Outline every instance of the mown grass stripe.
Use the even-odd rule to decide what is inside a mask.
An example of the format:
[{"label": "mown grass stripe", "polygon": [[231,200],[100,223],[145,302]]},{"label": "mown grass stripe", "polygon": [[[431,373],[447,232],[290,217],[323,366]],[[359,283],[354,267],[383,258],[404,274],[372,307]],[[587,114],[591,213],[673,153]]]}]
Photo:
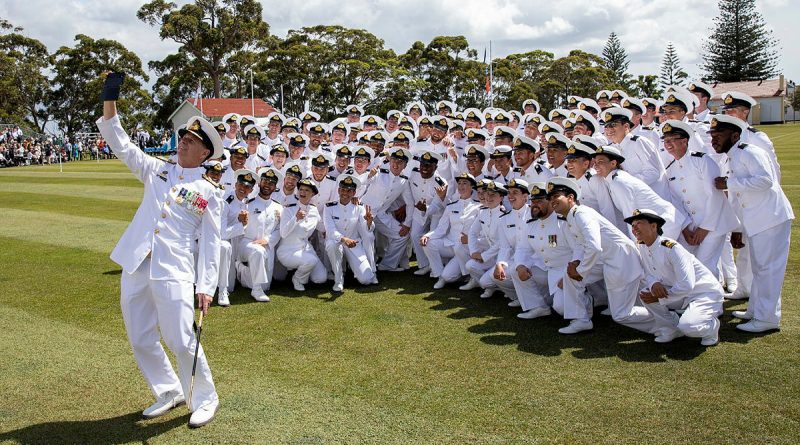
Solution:
[{"label": "mown grass stripe", "polygon": [[14,221],[10,224],[0,224],[0,236],[22,240],[37,241],[59,246],[81,248],[107,254],[111,251],[129,222],[106,219],[67,215],[46,211],[35,211],[12,209],[3,209],[3,215],[4,221]]},{"label": "mown grass stripe", "polygon": [[131,203],[131,205],[137,206],[141,201],[143,193],[142,188],[87,185],[57,184],[37,184],[34,186],[28,183],[22,182],[8,182],[4,183],[0,183],[0,192],[9,193],[22,193],[37,194],[51,197],[54,203],[63,197],[91,198],[109,201],[115,201]]},{"label": "mown grass stripe", "polygon": [[[74,185],[81,186],[85,185],[90,186],[106,186],[129,187],[142,187],[142,183],[131,174],[129,178],[125,179],[99,178],[94,178],[89,175],[81,177],[42,177],[34,176],[26,177],[24,181],[34,187],[39,184],[55,184]],[[0,188],[5,183],[13,183],[20,182],[20,178],[10,175],[0,176]]]},{"label": "mown grass stripe", "polygon": [[132,202],[70,196],[61,196],[55,197],[49,194],[10,192],[0,191],[0,208],[35,211],[46,208],[52,213],[57,213],[67,215],[105,219],[130,222],[136,210],[136,204]]}]

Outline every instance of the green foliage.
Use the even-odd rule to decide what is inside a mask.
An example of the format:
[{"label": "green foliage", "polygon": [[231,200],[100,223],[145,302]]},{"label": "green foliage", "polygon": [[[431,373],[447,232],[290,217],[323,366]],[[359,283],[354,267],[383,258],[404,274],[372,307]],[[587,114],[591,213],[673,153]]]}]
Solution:
[{"label": "green foliage", "polygon": [[626,72],[629,66],[629,60],[626,52],[615,32],[612,31],[607,41],[602,53],[602,57],[604,61],[605,67],[609,69],[613,74],[612,80],[621,88],[628,89],[631,82],[631,75]]},{"label": "green foliage", "polygon": [[629,92],[639,97],[645,97],[656,98],[661,96],[663,91],[659,86],[659,78],[655,75],[639,75],[632,88]]},{"label": "green foliage", "polygon": [[773,37],[772,30],[767,27],[764,18],[756,8],[755,0],[719,0],[720,15],[714,19],[714,28],[711,35],[704,45],[704,63],[702,67],[707,73],[703,80],[717,82],[733,82],[766,79],[777,75],[778,54],[776,48],[778,41]]},{"label": "green foliage", "polygon": [[0,98],[0,121],[21,124],[28,122],[39,132],[44,132],[44,127],[51,117],[47,107],[50,87],[45,71],[52,62],[52,58],[43,42],[22,35],[22,28],[15,27],[9,22],[5,20],[0,20],[0,91],[4,91]]},{"label": "green foliage", "polygon": [[665,88],[671,85],[678,85],[682,86],[688,76],[688,75],[680,65],[680,61],[674,46],[672,42],[669,42],[661,66],[661,74],[659,80],[661,88]]},{"label": "green foliage", "polygon": [[79,131],[93,129],[95,120],[102,114],[102,105],[99,96],[104,80],[103,73],[109,71],[122,72],[127,75],[121,89],[121,94],[118,106],[121,114],[132,125],[147,121],[151,107],[152,100],[148,92],[142,88],[142,82],[147,81],[149,76],[144,72],[139,57],[117,41],[105,39],[95,40],[83,34],[75,36],[76,43],[74,47],[63,46],[55,53],[53,69],[55,74],[52,83],[51,112],[59,124],[61,130],[70,136]]}]

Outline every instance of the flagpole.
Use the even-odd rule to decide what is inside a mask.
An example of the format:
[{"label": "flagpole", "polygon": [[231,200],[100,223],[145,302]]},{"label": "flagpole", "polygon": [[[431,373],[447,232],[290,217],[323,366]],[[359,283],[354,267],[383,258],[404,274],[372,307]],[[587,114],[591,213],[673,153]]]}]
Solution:
[{"label": "flagpole", "polygon": [[254,95],[253,90],[254,92],[253,85],[253,72],[251,67],[250,72],[251,93],[251,115],[255,117],[254,104]]},{"label": "flagpole", "polygon": [[199,93],[200,109],[201,114],[204,118],[205,116],[203,110],[202,88],[202,83],[203,82],[199,81],[198,89]]},{"label": "flagpole", "polygon": [[489,90],[490,107],[494,108],[493,103],[493,68],[492,47],[492,43],[490,39],[489,46],[489,86],[490,92]]}]

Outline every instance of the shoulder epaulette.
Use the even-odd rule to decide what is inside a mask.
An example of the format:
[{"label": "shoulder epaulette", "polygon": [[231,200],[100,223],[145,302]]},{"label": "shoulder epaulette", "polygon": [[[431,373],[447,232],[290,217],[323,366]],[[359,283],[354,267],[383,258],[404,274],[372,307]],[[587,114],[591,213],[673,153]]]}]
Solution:
[{"label": "shoulder epaulette", "polygon": [[326,175],[325,178],[330,180],[334,181],[337,179],[335,178],[334,177],[330,175]]},{"label": "shoulder epaulette", "polygon": [[616,172],[612,175],[612,179],[616,179],[618,175],[618,172]]},{"label": "shoulder epaulette", "polygon": [[381,168],[380,170],[379,168],[379,172],[384,173],[389,173],[389,171],[390,170],[386,169]]},{"label": "shoulder epaulette", "polygon": [[631,138],[632,141],[635,141],[639,139],[639,136],[637,135],[633,135]]},{"label": "shoulder epaulette", "polygon": [[279,205],[281,205],[281,203],[274,199],[271,199],[271,201]]},{"label": "shoulder epaulette", "polygon": [[482,206],[478,209],[483,210],[488,209],[488,207],[484,206]]},{"label": "shoulder epaulette", "polygon": [[673,241],[668,239],[664,239],[661,243],[662,246],[672,249],[676,244],[677,243]]},{"label": "shoulder epaulette", "polygon": [[326,205],[328,207],[335,206],[339,203],[335,201],[331,201],[333,202],[327,202]]},{"label": "shoulder epaulette", "polygon": [[670,166],[676,162],[676,159],[673,159],[665,168],[665,170],[669,168]]},{"label": "shoulder epaulette", "polygon": [[587,171],[586,171],[584,176],[587,180],[591,179],[592,175],[591,172]]},{"label": "shoulder epaulette", "polygon": [[695,152],[691,153],[691,156],[697,157],[701,157],[705,156],[705,153],[701,152]]},{"label": "shoulder epaulette", "polygon": [[558,220],[566,221],[567,218],[565,216],[559,215],[557,217]]},{"label": "shoulder epaulette", "polygon": [[511,213],[510,209],[509,211],[504,211],[506,210],[501,209],[501,215],[498,217],[502,217],[507,215]]},{"label": "shoulder epaulette", "polygon": [[745,143],[741,143],[739,146],[740,149],[743,149],[749,145]]},{"label": "shoulder epaulette", "polygon": [[257,154],[258,155],[256,156],[262,160],[266,161],[268,159],[264,157],[259,154]]},{"label": "shoulder epaulette", "polygon": [[749,126],[748,128],[748,132],[749,131],[753,133],[757,133],[759,131],[753,127]]},{"label": "shoulder epaulette", "polygon": [[235,197],[234,195],[230,195],[225,201],[229,204],[232,203]]},{"label": "shoulder epaulette", "polygon": [[254,201],[255,199],[255,197],[251,198],[250,198],[246,200],[245,199],[245,203],[248,204]]},{"label": "shoulder epaulette", "polygon": [[537,220],[537,218],[531,218],[526,221],[526,224],[528,224],[533,222]]},{"label": "shoulder epaulette", "polygon": [[641,129],[646,130],[652,130],[654,129],[650,127],[640,126]]},{"label": "shoulder epaulette", "polygon": [[167,163],[171,164],[176,165],[176,162],[173,160],[168,158],[164,158],[159,156],[155,156],[155,158]]},{"label": "shoulder epaulette", "polygon": [[222,190],[224,190],[224,186],[223,186],[212,179],[205,174],[202,174],[202,178],[204,179],[216,187]]},{"label": "shoulder epaulette", "polygon": [[522,171],[523,170],[519,167],[515,167],[511,170],[518,173]]},{"label": "shoulder epaulette", "polygon": [[437,175],[435,178],[435,182],[441,186],[444,186],[445,184],[444,179]]},{"label": "shoulder epaulette", "polygon": [[413,170],[411,171],[415,172],[419,172],[419,168],[417,167],[415,167],[411,169]]},{"label": "shoulder epaulette", "polygon": [[354,173],[354,169],[351,167],[349,167],[342,173],[347,174],[352,174]]},{"label": "shoulder epaulette", "polygon": [[409,179],[408,177],[402,174],[400,175],[399,176],[399,177],[407,180]]},{"label": "shoulder epaulette", "polygon": [[692,123],[699,123],[703,121],[699,121],[695,119],[690,119],[689,122]]},{"label": "shoulder epaulette", "polygon": [[308,160],[308,157],[306,156],[302,156],[298,159],[301,160]]},{"label": "shoulder epaulette", "polygon": [[541,174],[543,171],[542,165],[537,163],[534,168],[537,172],[537,173]]},{"label": "shoulder epaulette", "polygon": [[284,207],[288,208],[293,207],[297,205],[296,203],[290,203],[292,204],[288,204],[284,206]]},{"label": "shoulder epaulette", "polygon": [[456,201],[449,202],[449,203],[445,205],[447,206],[451,206],[449,205],[455,204],[459,202],[457,199]]},{"label": "shoulder epaulette", "polygon": [[480,203],[480,200],[475,199],[471,200],[476,203]]}]

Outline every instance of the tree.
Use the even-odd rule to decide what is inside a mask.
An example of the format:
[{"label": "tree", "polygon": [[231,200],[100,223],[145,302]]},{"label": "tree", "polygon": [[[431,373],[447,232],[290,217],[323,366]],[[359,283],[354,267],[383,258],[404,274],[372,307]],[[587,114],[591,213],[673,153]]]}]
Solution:
[{"label": "tree", "polygon": [[635,82],[634,86],[630,92],[639,97],[648,97],[653,98],[660,97],[663,91],[658,84],[658,77],[655,75],[639,75]]},{"label": "tree", "polygon": [[621,87],[625,86],[629,81],[631,76],[627,72],[629,64],[629,60],[625,50],[622,45],[617,35],[612,31],[608,38],[602,53],[602,57],[604,61],[605,67],[613,73],[613,81]]},{"label": "tree", "polygon": [[540,88],[548,70],[554,61],[554,54],[540,50],[535,50],[521,54],[512,54],[506,57],[494,61],[494,79],[493,86],[495,94],[495,105],[510,110],[520,108],[523,101],[529,98],[538,98]]},{"label": "tree", "polygon": [[358,104],[368,102],[374,89],[391,80],[393,74],[398,74],[399,61],[392,50],[384,48],[384,41],[365,30],[333,26],[320,25],[289,31],[285,40],[273,39],[269,48],[261,54],[256,77],[256,95],[278,103],[282,85],[284,96],[284,112],[295,114],[302,112],[306,101],[310,102],[310,107],[328,118],[338,116],[348,104]]},{"label": "tree", "polygon": [[569,55],[555,60],[550,66],[546,72],[538,90],[539,102],[545,110],[559,107],[571,94],[585,97],[594,97],[597,91],[613,86],[613,73],[605,67],[603,59],[599,56],[579,50],[572,50]]},{"label": "tree", "polygon": [[48,79],[45,72],[52,63],[52,58],[43,42],[25,36],[21,33],[23,29],[12,25],[8,21],[0,19],[0,89],[3,93],[0,97],[0,120],[8,120],[23,124],[22,119],[26,120],[39,132],[44,132],[44,128],[50,118],[47,106],[50,88]]},{"label": "tree", "polygon": [[55,53],[53,69],[55,75],[52,81],[52,113],[61,130],[71,137],[76,131],[87,130],[94,127],[94,122],[102,112],[102,104],[99,97],[104,81],[103,73],[107,71],[122,72],[126,74],[118,104],[121,116],[130,124],[148,123],[152,99],[142,85],[148,78],[137,55],[127,49],[118,41],[103,39],[94,40],[86,35],[79,34],[75,37],[76,45],[72,48],[63,46]]},{"label": "tree", "polygon": [[660,86],[665,88],[671,85],[683,85],[684,81],[688,76],[681,66],[677,53],[672,42],[669,41],[665,55],[662,61],[660,79]]},{"label": "tree", "polygon": [[[158,0],[154,0],[141,7],[137,13],[137,17],[146,23],[160,28],[160,36],[162,40],[169,39],[181,44],[179,50],[180,58],[170,57],[162,61],[158,68],[169,71],[171,79],[183,79],[207,76],[211,78],[211,87],[214,97],[219,98],[223,91],[224,82],[231,80],[228,76],[231,72],[231,59],[239,52],[263,48],[269,35],[269,26],[262,18],[262,6],[255,0],[197,0],[178,9],[175,3]],[[242,75],[242,65],[236,65],[238,75]],[[172,87],[180,87],[169,81]],[[176,73],[175,70],[190,71]],[[179,60],[183,65],[175,65]],[[174,96],[175,92],[168,93]]]},{"label": "tree", "polygon": [[704,44],[704,63],[702,67],[707,73],[704,79],[711,82],[731,82],[766,79],[776,75],[778,57],[776,49],[778,42],[772,35],[772,31],[766,25],[763,17],[756,8],[754,0],[719,0],[720,15],[714,19],[714,28],[710,37]]}]

